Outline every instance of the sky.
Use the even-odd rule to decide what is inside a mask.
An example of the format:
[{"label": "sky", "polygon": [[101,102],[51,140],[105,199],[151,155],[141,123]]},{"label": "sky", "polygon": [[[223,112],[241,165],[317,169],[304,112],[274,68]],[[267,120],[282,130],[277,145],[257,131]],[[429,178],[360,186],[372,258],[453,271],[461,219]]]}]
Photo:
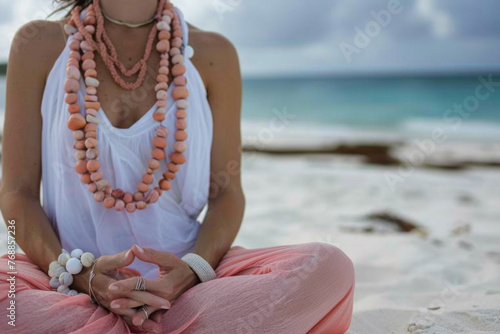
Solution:
[{"label": "sky", "polygon": [[[201,29],[219,32],[231,40],[238,50],[243,73],[248,76],[277,75],[429,72],[500,71],[500,21],[496,15],[500,10],[500,0],[467,1],[455,0],[312,0],[308,1],[288,0],[173,0],[174,5],[179,7],[188,21]],[[0,61],[6,61],[13,35],[22,24],[34,19],[45,19],[52,8],[52,0],[0,0]]]}]

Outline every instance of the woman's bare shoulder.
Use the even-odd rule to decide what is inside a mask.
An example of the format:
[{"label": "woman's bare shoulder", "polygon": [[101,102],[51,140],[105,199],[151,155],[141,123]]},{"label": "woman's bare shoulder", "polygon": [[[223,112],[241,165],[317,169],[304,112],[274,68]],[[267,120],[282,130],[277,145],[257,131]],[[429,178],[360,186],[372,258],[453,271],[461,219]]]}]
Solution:
[{"label": "woman's bare shoulder", "polygon": [[65,46],[65,36],[63,26],[66,20],[55,21],[41,20],[35,20],[27,23],[18,29],[12,42],[9,58],[9,63],[17,62],[26,64],[28,63],[36,64],[37,68],[41,69],[46,76]]},{"label": "woman's bare shoulder", "polygon": [[216,79],[226,75],[239,75],[239,63],[237,51],[233,44],[224,36],[216,32],[206,31],[200,29],[189,24],[189,43],[195,51],[192,61],[200,72],[206,86],[212,79]]}]

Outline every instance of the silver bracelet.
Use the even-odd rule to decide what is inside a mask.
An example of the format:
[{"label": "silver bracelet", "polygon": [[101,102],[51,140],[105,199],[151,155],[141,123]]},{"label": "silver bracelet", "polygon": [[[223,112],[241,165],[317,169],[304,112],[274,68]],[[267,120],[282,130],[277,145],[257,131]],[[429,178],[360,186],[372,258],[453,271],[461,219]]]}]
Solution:
[{"label": "silver bracelet", "polygon": [[215,271],[212,267],[207,261],[197,254],[193,253],[188,253],[181,258],[181,259],[188,264],[191,269],[196,273],[201,282],[205,282],[217,278]]}]

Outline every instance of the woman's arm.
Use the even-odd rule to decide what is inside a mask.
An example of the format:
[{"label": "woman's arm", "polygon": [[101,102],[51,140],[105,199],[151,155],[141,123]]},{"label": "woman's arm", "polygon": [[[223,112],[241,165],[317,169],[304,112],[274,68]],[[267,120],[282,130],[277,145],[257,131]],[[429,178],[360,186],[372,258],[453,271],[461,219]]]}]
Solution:
[{"label": "woman's arm", "polygon": [[244,213],[245,201],[241,185],[241,137],[240,130],[242,86],[238,57],[235,49],[229,41],[220,35],[214,33],[198,32],[202,36],[195,42],[202,47],[197,46],[197,55],[202,54],[203,59],[198,60],[194,58],[204,78],[207,89],[209,103],[212,109],[213,121],[213,139],[211,155],[211,174],[208,210],[200,230],[198,238],[193,252],[199,254],[215,268],[232,244],[239,230]]},{"label": "woman's arm", "polygon": [[0,208],[5,221],[15,220],[16,231],[15,240],[32,262],[46,272],[51,261],[56,260],[61,250],[61,244],[40,203],[41,159],[41,138],[42,128],[41,105],[47,74],[65,44],[59,23],[44,21],[33,21],[22,27],[16,34],[11,47],[8,65],[4,133],[2,147],[3,156],[2,163],[2,183],[0,189]]}]

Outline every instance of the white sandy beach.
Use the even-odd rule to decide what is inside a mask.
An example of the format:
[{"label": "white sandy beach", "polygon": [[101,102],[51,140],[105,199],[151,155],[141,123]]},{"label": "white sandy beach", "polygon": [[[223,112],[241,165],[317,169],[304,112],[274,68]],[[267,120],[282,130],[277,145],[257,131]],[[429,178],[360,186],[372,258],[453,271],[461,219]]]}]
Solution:
[{"label": "white sandy beach", "polygon": [[[245,153],[243,160],[243,179],[247,202],[244,224],[235,243],[246,247],[257,247],[314,241],[329,242],[343,249],[352,259],[356,268],[355,313],[349,334],[417,333],[422,334],[453,333],[500,333],[500,167],[469,166],[462,170],[417,167],[391,188],[386,180],[387,173],[398,174],[398,167],[361,164],[362,157],[338,155],[276,155]],[[468,161],[500,161],[500,148],[494,144],[462,143],[449,142],[437,147],[435,153],[426,156],[427,161],[440,164]],[[399,232],[393,224],[367,219],[368,214],[387,212],[420,226],[416,231],[409,233]],[[394,149],[394,154],[402,159],[415,150],[415,146],[407,144]],[[6,241],[0,243],[0,252],[4,254]],[[5,240],[5,229],[2,223],[1,237]]]}]

